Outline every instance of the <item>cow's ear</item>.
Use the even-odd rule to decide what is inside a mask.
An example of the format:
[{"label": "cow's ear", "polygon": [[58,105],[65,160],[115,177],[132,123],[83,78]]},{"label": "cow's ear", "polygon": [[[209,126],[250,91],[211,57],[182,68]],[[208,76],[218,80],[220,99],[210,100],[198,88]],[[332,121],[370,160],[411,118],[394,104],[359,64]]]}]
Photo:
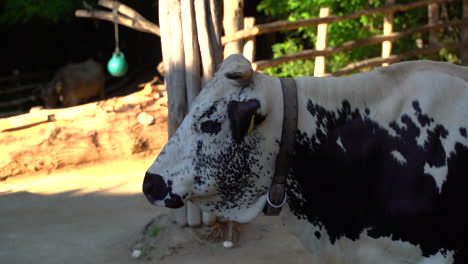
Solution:
[{"label": "cow's ear", "polygon": [[243,66],[245,67],[240,67],[235,71],[226,72],[224,75],[227,79],[233,80],[239,86],[244,86],[251,82],[253,75],[253,70],[250,66],[248,67],[244,65]]},{"label": "cow's ear", "polygon": [[257,111],[260,107],[260,103],[257,99],[252,99],[244,102],[238,101],[230,101],[227,106],[228,116],[230,123],[230,127],[234,141],[239,144],[241,143],[246,134],[251,132],[254,128],[255,125],[262,121],[265,118],[258,114]]}]

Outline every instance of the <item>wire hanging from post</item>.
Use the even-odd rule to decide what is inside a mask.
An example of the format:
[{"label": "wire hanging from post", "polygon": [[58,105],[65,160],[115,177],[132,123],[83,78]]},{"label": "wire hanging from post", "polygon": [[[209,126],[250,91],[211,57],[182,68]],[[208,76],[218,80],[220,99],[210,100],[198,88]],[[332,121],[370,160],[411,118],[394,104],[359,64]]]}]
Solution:
[{"label": "wire hanging from post", "polygon": [[115,38],[115,44],[116,44],[114,53],[117,54],[120,52],[119,47],[119,39],[118,24],[117,20],[118,10],[118,3],[119,2],[115,1],[113,3],[113,18]]},{"label": "wire hanging from post", "polygon": [[124,56],[123,52],[120,51],[119,44],[118,19],[118,10],[120,3],[116,1],[114,1],[112,5],[113,20],[114,26],[115,45],[115,49],[111,59],[109,61],[107,66],[109,73],[113,76],[119,77],[123,76],[127,72],[128,66]]}]

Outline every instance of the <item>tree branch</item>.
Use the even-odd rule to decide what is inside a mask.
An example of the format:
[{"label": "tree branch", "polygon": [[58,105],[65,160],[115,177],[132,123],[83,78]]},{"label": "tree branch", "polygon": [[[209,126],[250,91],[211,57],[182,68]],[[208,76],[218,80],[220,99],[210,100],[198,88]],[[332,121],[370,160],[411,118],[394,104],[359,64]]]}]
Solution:
[{"label": "tree branch", "polygon": [[[131,8],[123,4],[117,2],[116,7],[119,13],[116,18],[116,22],[124,26],[140,31],[153,34],[160,36],[160,28],[155,24],[149,21],[142,16],[137,12]],[[108,11],[94,10],[75,10],[75,16],[79,17],[88,18],[92,18],[114,22],[114,18],[113,13]],[[114,7],[114,1],[106,0],[99,0],[98,4],[111,9]]]}]

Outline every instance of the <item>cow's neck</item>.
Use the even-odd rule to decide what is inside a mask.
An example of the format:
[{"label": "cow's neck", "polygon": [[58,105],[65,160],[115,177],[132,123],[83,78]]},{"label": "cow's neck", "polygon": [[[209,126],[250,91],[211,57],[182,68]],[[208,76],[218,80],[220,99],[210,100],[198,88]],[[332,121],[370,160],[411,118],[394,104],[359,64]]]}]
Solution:
[{"label": "cow's neck", "polygon": [[[351,175],[351,171],[358,172],[367,168],[363,161],[372,160],[373,139],[362,137],[359,125],[355,126],[354,123],[366,116],[366,104],[377,105],[390,91],[372,90],[364,85],[374,82],[371,75],[361,75],[357,78],[369,79],[357,81],[352,79],[357,77],[335,78],[319,78],[305,77],[296,79],[298,94],[298,128],[295,149],[296,155],[291,165],[291,172],[288,177],[288,197],[290,206],[293,212],[300,217],[310,218],[310,221],[318,220],[322,217],[336,217],[334,210],[346,214],[347,210],[355,209],[354,203],[366,198],[367,188],[369,181],[366,177],[367,173]],[[342,138],[343,132],[348,136],[354,133],[359,141],[351,150],[343,146]],[[311,201],[321,201],[315,205],[306,206],[302,204]],[[310,208],[313,212],[306,212],[304,208]],[[310,196],[306,200],[304,196]],[[306,194],[303,190],[307,190]]]}]

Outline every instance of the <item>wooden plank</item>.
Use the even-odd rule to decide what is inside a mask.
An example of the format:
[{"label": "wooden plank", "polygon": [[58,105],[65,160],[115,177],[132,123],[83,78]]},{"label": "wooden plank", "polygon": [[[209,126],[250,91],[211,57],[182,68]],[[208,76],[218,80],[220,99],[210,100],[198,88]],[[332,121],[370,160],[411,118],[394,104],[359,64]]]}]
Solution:
[{"label": "wooden plank", "polygon": [[440,23],[433,25],[427,25],[410,29],[402,32],[395,32],[388,35],[375,35],[368,38],[356,40],[348,41],[337,47],[331,48],[327,48],[321,51],[318,51],[314,49],[310,50],[304,50],[297,53],[285,55],[274,59],[268,60],[256,61],[251,65],[257,70],[261,70],[270,67],[276,66],[289,61],[311,58],[318,56],[326,56],[357,47],[381,43],[386,40],[395,40],[419,32],[424,32],[433,29],[445,28],[450,26],[455,27],[460,27],[468,24],[468,18],[463,20],[453,21],[445,23]]},{"label": "wooden plank", "polygon": [[[223,6],[224,10],[223,23],[224,30],[226,35],[231,35],[238,31],[244,29],[243,21],[244,17],[243,12],[244,0],[224,0],[224,4]],[[238,54],[243,52],[243,40],[238,40],[231,42],[227,43],[224,47],[224,58],[225,58],[232,54]]]},{"label": "wooden plank", "polygon": [[0,119],[0,132],[17,130],[20,129],[29,127],[35,125],[53,121],[55,119],[53,114],[50,114],[46,111],[39,111],[39,112],[24,114],[8,118]]},{"label": "wooden plank", "polygon": [[253,37],[262,34],[277,32],[279,31],[296,29],[300,27],[305,27],[316,26],[324,23],[329,24],[337,22],[361,17],[361,16],[388,12],[405,11],[423,6],[426,6],[431,3],[438,3],[451,2],[455,0],[426,0],[405,4],[399,4],[389,7],[385,7],[363,10],[343,16],[331,16],[324,18],[317,18],[304,20],[290,21],[279,21],[258,25],[250,29],[246,30],[245,29],[237,32],[231,35],[222,36],[222,44],[224,44],[242,39]]},{"label": "wooden plank", "polygon": [[368,67],[373,67],[379,65],[383,63],[392,63],[404,60],[405,58],[413,56],[424,55],[430,54],[438,52],[443,48],[449,48],[453,49],[457,48],[464,49],[468,48],[468,41],[463,43],[449,43],[441,45],[435,45],[431,47],[416,49],[411,50],[397,55],[393,55],[387,58],[382,58],[380,57],[368,59],[355,63],[353,63],[329,75],[334,76],[340,76],[351,73],[357,70]]},{"label": "wooden plank", "polygon": [[[255,36],[251,38],[245,39],[245,43],[243,49],[243,54],[251,63],[254,61],[255,57]],[[245,17],[244,20],[244,28],[249,29],[247,28],[252,28],[255,24],[255,17]]]},{"label": "wooden plank", "polygon": [[[326,48],[327,42],[327,34],[328,24],[319,24],[318,27],[317,37],[316,50],[323,50]],[[317,56],[316,58],[315,56],[314,75],[316,77],[321,77],[324,75],[325,71],[325,56]],[[320,9],[319,17],[321,18],[329,16],[330,12],[330,8],[326,7]]]},{"label": "wooden plank", "polygon": [[[384,15],[383,30],[383,35],[390,35],[393,31],[393,20],[394,14],[393,12],[389,12]],[[391,54],[392,46],[392,42],[389,40],[382,42],[382,58],[388,58]],[[392,5],[395,4],[395,0],[386,0],[387,7]],[[383,63],[382,66],[388,66],[388,63]]]}]

